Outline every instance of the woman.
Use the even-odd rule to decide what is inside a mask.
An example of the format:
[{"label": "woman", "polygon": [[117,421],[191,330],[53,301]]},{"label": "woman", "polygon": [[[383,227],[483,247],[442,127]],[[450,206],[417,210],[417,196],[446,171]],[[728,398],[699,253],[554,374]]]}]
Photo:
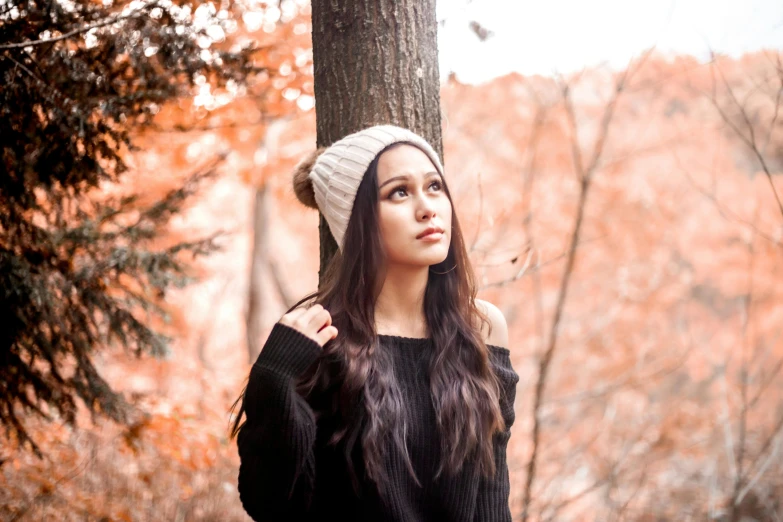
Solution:
[{"label": "woman", "polygon": [[327,268],[320,290],[302,299],[275,324],[251,372],[233,428],[241,460],[238,489],[244,508],[255,520],[428,521],[511,521],[506,449],[514,419],[515,386],[518,380],[509,360],[507,325],[499,309],[477,298],[474,277],[438,155],[424,139],[407,129],[386,125],[367,128],[318,151],[299,166],[294,175],[294,189],[302,204],[321,210],[340,249]]}]

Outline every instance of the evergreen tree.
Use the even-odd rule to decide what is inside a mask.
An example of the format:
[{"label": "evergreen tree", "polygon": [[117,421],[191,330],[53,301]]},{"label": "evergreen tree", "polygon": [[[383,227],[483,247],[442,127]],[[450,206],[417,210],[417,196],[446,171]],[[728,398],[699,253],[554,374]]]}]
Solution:
[{"label": "evergreen tree", "polygon": [[159,1],[114,3],[110,0],[0,0],[0,135],[3,139],[0,166],[0,422],[8,437],[39,451],[24,421],[28,415],[62,419],[73,425],[79,399],[93,412],[121,422],[128,420],[129,406],[98,373],[93,361],[94,353],[115,344],[137,353],[164,354],[167,339],[140,318],[162,310],[158,304],[167,288],[186,283],[187,254],[203,254],[215,248],[211,238],[165,247],[154,246],[154,240],[209,171],[202,172],[152,206],[140,207],[134,197],[100,198],[100,187],[117,182],[129,170],[124,159],[133,149],[132,134],[150,123],[160,106],[186,94],[200,77],[219,87],[232,80],[241,83],[251,69],[247,49],[234,53],[216,51],[210,44],[214,33],[231,20],[209,3]]}]

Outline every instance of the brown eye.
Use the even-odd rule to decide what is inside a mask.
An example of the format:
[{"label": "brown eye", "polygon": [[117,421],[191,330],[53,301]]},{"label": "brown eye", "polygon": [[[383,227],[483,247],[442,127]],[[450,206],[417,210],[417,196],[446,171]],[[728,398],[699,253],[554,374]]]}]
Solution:
[{"label": "brown eye", "polygon": [[405,192],[405,186],[401,186],[394,188],[389,194],[386,199],[392,199],[394,195],[401,191]]}]

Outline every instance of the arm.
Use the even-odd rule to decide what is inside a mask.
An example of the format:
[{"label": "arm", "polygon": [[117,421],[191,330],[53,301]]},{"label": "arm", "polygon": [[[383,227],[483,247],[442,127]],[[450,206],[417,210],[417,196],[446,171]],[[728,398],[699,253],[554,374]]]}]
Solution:
[{"label": "arm", "polygon": [[494,448],[496,467],[496,473],[492,479],[480,478],[474,522],[511,522],[512,518],[509,505],[510,484],[507,460],[507,447],[511,434],[510,430],[515,418],[514,406],[516,391],[516,385],[519,379],[510,362],[510,352],[505,348],[494,346],[489,346],[493,367],[501,381],[501,411],[506,424],[506,430],[494,435]]},{"label": "arm", "polygon": [[247,513],[256,521],[294,519],[306,512],[314,482],[315,464],[313,451],[316,435],[316,421],[312,410],[305,400],[295,391],[295,380],[321,355],[321,347],[313,340],[293,328],[277,323],[273,328],[256,362],[252,367],[244,399],[246,421],[236,437],[240,459],[238,486],[240,499]]},{"label": "arm", "polygon": [[485,332],[485,341],[489,349],[490,363],[500,382],[500,409],[506,425],[504,432],[496,433],[493,440],[496,472],[492,479],[480,478],[474,521],[479,522],[511,522],[512,518],[509,505],[510,483],[507,461],[507,447],[511,435],[510,431],[515,419],[515,405],[516,387],[519,377],[511,365],[510,352],[506,347],[508,343],[508,327],[502,312],[494,305],[486,301],[477,300],[477,304],[491,321],[491,332]]}]

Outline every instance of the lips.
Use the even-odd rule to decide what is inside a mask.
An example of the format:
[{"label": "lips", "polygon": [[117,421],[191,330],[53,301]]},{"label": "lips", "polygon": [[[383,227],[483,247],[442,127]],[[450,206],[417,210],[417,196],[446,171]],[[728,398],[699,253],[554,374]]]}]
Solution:
[{"label": "lips", "polygon": [[426,230],[419,234],[419,235],[415,238],[420,239],[434,233],[442,233],[445,231],[441,228],[437,227],[428,227]]}]

